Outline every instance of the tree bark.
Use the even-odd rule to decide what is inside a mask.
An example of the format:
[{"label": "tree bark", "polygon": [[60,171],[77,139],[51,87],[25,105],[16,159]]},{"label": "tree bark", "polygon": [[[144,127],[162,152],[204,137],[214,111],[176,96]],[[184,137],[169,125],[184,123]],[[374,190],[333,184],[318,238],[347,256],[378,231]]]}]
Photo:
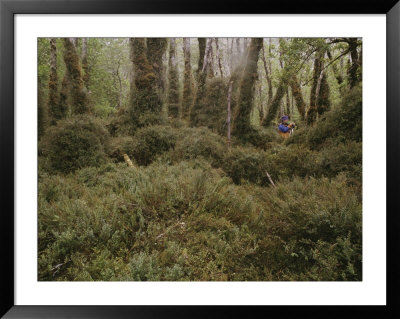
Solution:
[{"label": "tree bark", "polygon": [[135,125],[142,125],[138,122],[142,116],[147,113],[151,113],[152,116],[161,112],[162,105],[160,96],[156,89],[160,86],[159,79],[155,73],[153,67],[150,63],[147,57],[146,40],[145,38],[134,38],[130,40],[132,54],[132,62],[135,74],[134,79],[134,89],[131,93],[131,113],[134,126]]},{"label": "tree bark", "polygon": [[49,113],[50,123],[51,125],[55,125],[58,120],[65,118],[66,114],[65,110],[62,108],[60,108],[59,101],[58,86],[57,63],[57,54],[56,39],[51,37],[50,42],[50,70],[48,88],[49,86],[48,101],[47,108]]},{"label": "tree bark", "polygon": [[167,96],[168,102],[168,114],[175,118],[179,118],[179,87],[178,89],[179,81],[179,76],[177,67],[176,52],[176,41],[175,37],[170,39],[169,58],[169,65],[168,78],[169,82],[168,97]]},{"label": "tree bark", "polygon": [[193,102],[193,87],[192,74],[191,61],[190,42],[190,38],[183,38],[184,64],[184,81],[183,86],[182,109],[182,118],[188,118],[190,109]]},{"label": "tree bark", "polygon": [[89,91],[89,73],[87,55],[87,38],[82,38],[82,62],[83,78],[84,84],[87,90]]},{"label": "tree bark", "polygon": [[302,119],[304,120],[305,114],[306,104],[303,98],[303,96],[301,88],[296,75],[293,75],[289,82],[292,92],[292,96],[294,97],[298,111]]},{"label": "tree bark", "polygon": [[283,79],[281,79],[274,97],[270,105],[269,106],[266,116],[263,122],[263,126],[270,126],[273,120],[276,118],[278,109],[281,103],[281,101],[285,93],[286,89],[285,83],[284,83]]},{"label": "tree bark", "polygon": [[360,65],[359,62],[359,56],[357,51],[358,43],[357,38],[348,38],[349,49],[350,53],[351,61],[351,65],[349,71],[349,80],[350,88],[354,87],[359,81],[359,78],[357,73]]},{"label": "tree bark", "polygon": [[89,107],[88,98],[83,85],[82,73],[79,56],[78,56],[74,45],[70,38],[64,38],[63,40],[65,49],[64,54],[64,61],[66,65],[70,79],[71,85],[71,98],[72,110],[73,114],[81,114],[89,112]]},{"label": "tree bark", "polygon": [[163,63],[162,58],[167,48],[167,38],[147,38],[146,43],[147,41],[147,58],[149,63],[152,67],[155,75],[154,89],[156,90],[160,100],[163,100],[165,88],[164,83]]},{"label": "tree bark", "polygon": [[264,45],[262,48],[262,55],[261,55],[263,63],[267,81],[268,85],[268,98],[267,105],[269,106],[272,101],[273,96],[272,83],[271,77],[272,69],[268,70],[266,58],[265,59],[265,54]]},{"label": "tree bark", "polygon": [[220,74],[221,78],[222,77],[224,76],[221,60],[220,51],[219,49],[218,38],[215,38],[216,50],[216,52],[218,63]]},{"label": "tree bark", "polygon": [[227,104],[227,137],[228,147],[230,150],[231,146],[231,103],[232,85],[232,80],[229,84]]},{"label": "tree bark", "polygon": [[246,138],[246,134],[252,130],[250,122],[250,115],[253,104],[255,85],[258,76],[257,69],[257,65],[259,54],[263,44],[263,38],[252,38],[250,44],[245,67],[240,85],[240,93],[234,119],[233,133],[240,138]]}]

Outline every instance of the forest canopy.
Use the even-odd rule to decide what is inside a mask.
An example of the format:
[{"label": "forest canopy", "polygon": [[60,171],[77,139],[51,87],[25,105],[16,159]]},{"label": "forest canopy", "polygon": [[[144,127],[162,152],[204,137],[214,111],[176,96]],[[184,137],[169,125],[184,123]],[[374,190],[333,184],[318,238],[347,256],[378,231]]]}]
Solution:
[{"label": "forest canopy", "polygon": [[242,281],[247,280],[362,280],[362,40],[357,38],[38,38],[38,278],[45,281],[102,280]]}]

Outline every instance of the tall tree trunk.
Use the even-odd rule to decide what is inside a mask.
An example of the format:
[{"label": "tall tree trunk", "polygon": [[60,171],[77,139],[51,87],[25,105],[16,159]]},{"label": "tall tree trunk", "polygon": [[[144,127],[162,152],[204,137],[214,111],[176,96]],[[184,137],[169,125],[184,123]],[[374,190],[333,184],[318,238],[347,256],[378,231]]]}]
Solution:
[{"label": "tall tree trunk", "polygon": [[175,38],[170,38],[169,57],[169,61],[168,66],[169,64],[168,76],[169,84],[168,95],[167,100],[168,98],[168,114],[175,118],[179,118],[179,76],[177,67],[176,50],[176,42]]},{"label": "tall tree trunk", "polygon": [[286,114],[290,117],[291,117],[290,110],[291,110],[290,107],[290,102],[289,91],[289,87],[287,87],[286,94]]},{"label": "tall tree trunk", "polygon": [[255,86],[258,75],[257,68],[258,56],[263,44],[263,38],[252,38],[251,41],[247,57],[246,65],[244,70],[242,80],[240,86],[240,93],[234,119],[233,133],[240,138],[246,138],[246,134],[252,130],[250,122],[250,116],[253,105]]},{"label": "tall tree trunk", "polygon": [[160,100],[163,100],[165,88],[164,85],[163,63],[162,58],[167,48],[167,38],[147,38],[147,56],[149,64],[152,66],[155,77],[154,89],[156,90]]},{"label": "tall tree trunk", "polygon": [[49,87],[47,108],[49,113],[50,121],[50,125],[55,125],[57,121],[61,119],[66,117],[66,110],[60,108],[59,101],[58,86],[57,63],[57,54],[56,39],[51,37],[50,42],[50,70],[48,87]]},{"label": "tall tree trunk", "polygon": [[73,114],[81,114],[89,112],[89,107],[88,98],[83,85],[82,73],[79,56],[78,56],[74,45],[68,37],[63,39],[65,49],[64,54],[64,61],[69,74],[71,85],[71,98],[72,110]]},{"label": "tall tree trunk", "polygon": [[[332,68],[335,77],[339,85],[340,86],[343,82],[343,78],[339,71],[337,67],[336,62],[331,64]],[[332,62],[332,56],[330,50],[327,50],[327,55],[330,61]]]},{"label": "tall tree trunk", "polygon": [[199,52],[198,66],[197,73],[197,77],[203,71],[203,67],[204,63],[206,46],[206,38],[198,38]]},{"label": "tall tree trunk", "polygon": [[154,70],[147,57],[146,42],[146,38],[134,38],[130,41],[132,53],[132,61],[135,74],[134,79],[134,90],[131,95],[132,96],[131,107],[131,112],[133,124],[137,126],[146,125],[139,120],[146,114],[149,116],[159,116],[162,106],[161,99],[157,91],[159,84],[159,79],[155,73]]},{"label": "tall tree trunk", "polygon": [[82,62],[83,78],[84,84],[87,90],[89,91],[89,77],[90,79],[89,73],[87,55],[87,38],[82,38]]},{"label": "tall tree trunk", "polygon": [[308,125],[312,125],[314,123],[316,119],[318,106],[317,103],[317,89],[322,79],[323,73],[322,75],[323,61],[322,63],[323,54],[320,50],[319,52],[316,52],[314,62],[313,79],[311,91],[310,96],[310,103],[309,107],[307,111],[306,121]]},{"label": "tall tree trunk", "polygon": [[271,125],[272,121],[276,118],[278,109],[281,103],[281,101],[285,93],[286,89],[285,80],[281,79],[274,97],[271,102],[268,109],[266,116],[263,122],[263,126],[267,126]]},{"label": "tall tree trunk", "polygon": [[290,86],[292,91],[292,96],[294,97],[298,111],[302,119],[304,120],[305,114],[306,104],[303,98],[303,94],[296,75],[294,74],[290,80],[289,83]]},{"label": "tall tree trunk", "polygon": [[359,62],[359,56],[357,51],[358,43],[357,38],[348,38],[349,49],[350,53],[351,61],[351,65],[348,72],[349,74],[349,80],[350,88],[354,87],[359,81],[359,78],[357,73],[360,65]]},{"label": "tall tree trunk", "polygon": [[228,147],[230,150],[231,146],[231,104],[232,86],[233,84],[231,80],[229,83],[229,84],[227,104],[227,135]]},{"label": "tall tree trunk", "polygon": [[70,75],[68,69],[66,69],[63,78],[61,85],[61,86],[58,105],[59,105],[60,113],[68,114],[69,111],[71,107],[70,90],[71,92],[71,82]]},{"label": "tall tree trunk", "polygon": [[221,77],[225,76],[224,75],[222,67],[221,58],[220,53],[221,55],[219,48],[218,38],[215,38],[216,50],[216,54],[219,68],[220,74]]},{"label": "tall tree trunk", "polygon": [[204,50],[204,54],[202,68],[199,72],[198,77],[198,86],[195,98],[192,109],[190,111],[189,117],[191,126],[195,126],[197,116],[200,111],[200,100],[206,93],[206,81],[209,71],[210,55],[212,38],[207,38],[206,44]]},{"label": "tall tree trunk", "polygon": [[263,63],[267,81],[268,85],[268,98],[267,105],[269,106],[272,101],[273,96],[272,83],[271,76],[272,72],[271,68],[270,70],[268,70],[267,63],[265,56],[264,44],[262,48],[262,53],[261,55]]},{"label": "tall tree trunk", "polygon": [[193,102],[193,89],[192,72],[191,63],[190,42],[190,38],[183,38],[184,64],[184,81],[183,86],[182,109],[182,118],[188,118],[190,109]]}]

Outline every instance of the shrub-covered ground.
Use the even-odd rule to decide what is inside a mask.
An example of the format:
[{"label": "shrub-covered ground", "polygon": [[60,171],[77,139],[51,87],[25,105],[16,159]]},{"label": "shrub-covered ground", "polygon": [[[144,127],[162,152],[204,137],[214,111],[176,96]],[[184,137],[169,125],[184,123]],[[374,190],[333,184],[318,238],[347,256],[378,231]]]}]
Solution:
[{"label": "shrub-covered ground", "polygon": [[[311,128],[300,128],[293,137],[285,142],[272,130],[258,128],[255,132],[257,143],[233,141],[232,149],[228,150],[225,138],[205,127],[190,128],[183,122],[147,124],[128,131],[125,123],[111,119],[108,124],[90,116],[69,118],[49,129],[39,144],[38,240],[39,256],[38,260],[39,280],[83,281],[98,280],[184,281],[341,280],[362,280],[362,188],[361,95],[355,90],[344,97],[342,103],[328,112]],[[127,154],[133,162],[133,168],[125,163],[123,154]]]}]

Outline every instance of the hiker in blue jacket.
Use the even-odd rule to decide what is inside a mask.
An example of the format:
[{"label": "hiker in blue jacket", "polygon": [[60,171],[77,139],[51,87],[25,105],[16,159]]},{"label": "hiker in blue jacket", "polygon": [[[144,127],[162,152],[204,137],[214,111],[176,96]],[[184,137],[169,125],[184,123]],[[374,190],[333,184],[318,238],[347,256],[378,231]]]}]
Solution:
[{"label": "hiker in blue jacket", "polygon": [[285,138],[288,138],[292,133],[295,126],[295,123],[290,123],[290,125],[288,121],[289,119],[287,115],[281,117],[281,122],[278,127],[278,131],[281,136]]}]

